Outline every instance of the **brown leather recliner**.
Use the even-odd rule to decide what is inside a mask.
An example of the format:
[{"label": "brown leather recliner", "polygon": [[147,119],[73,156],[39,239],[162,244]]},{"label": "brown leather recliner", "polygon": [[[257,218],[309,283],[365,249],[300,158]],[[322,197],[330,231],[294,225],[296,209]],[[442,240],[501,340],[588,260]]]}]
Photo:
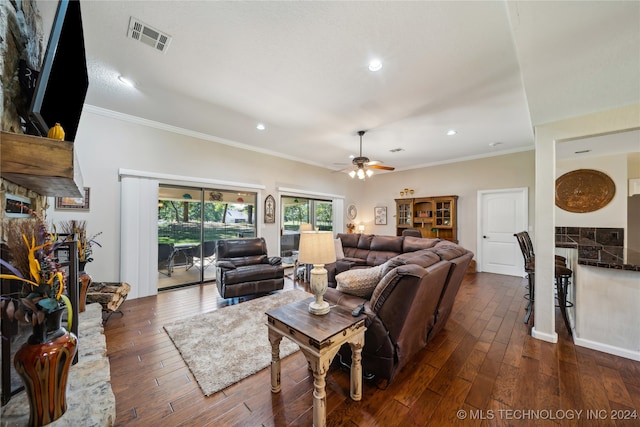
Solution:
[{"label": "brown leather recliner", "polygon": [[283,289],[284,285],[284,268],[279,257],[268,257],[266,243],[264,238],[254,238],[252,239],[236,239],[218,240],[216,244],[216,283],[221,296],[225,298],[230,298],[261,293],[266,293]]}]

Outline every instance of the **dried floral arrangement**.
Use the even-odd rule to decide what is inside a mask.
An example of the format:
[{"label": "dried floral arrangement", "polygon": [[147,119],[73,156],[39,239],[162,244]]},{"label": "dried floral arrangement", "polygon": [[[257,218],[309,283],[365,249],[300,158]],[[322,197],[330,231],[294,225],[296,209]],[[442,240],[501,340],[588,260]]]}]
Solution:
[{"label": "dried floral arrangement", "polygon": [[0,263],[10,274],[0,274],[0,278],[20,281],[23,285],[19,299],[2,296],[0,311],[2,319],[14,320],[34,324],[43,323],[47,314],[66,306],[68,314],[67,320],[70,328],[72,320],[71,302],[64,292],[66,284],[66,277],[65,272],[60,266],[54,256],[55,250],[60,243],[56,242],[55,236],[49,232],[49,228],[43,218],[34,211],[28,210],[34,219],[15,219],[7,221],[5,225],[7,245],[12,257],[11,263],[0,258]]},{"label": "dried floral arrangement", "polygon": [[79,262],[89,262],[94,261],[92,257],[94,244],[101,247],[101,244],[95,240],[102,232],[97,233],[87,238],[87,226],[86,221],[72,220],[61,222],[58,226],[60,232],[66,234],[75,234],[76,236],[78,248],[78,256]]}]

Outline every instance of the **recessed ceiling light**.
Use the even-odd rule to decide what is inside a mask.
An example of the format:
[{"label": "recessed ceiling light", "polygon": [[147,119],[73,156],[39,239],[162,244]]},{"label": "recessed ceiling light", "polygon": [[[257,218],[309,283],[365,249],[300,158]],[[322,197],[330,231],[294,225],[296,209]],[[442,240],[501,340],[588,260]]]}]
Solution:
[{"label": "recessed ceiling light", "polygon": [[447,135],[450,136],[456,135],[457,133],[457,131],[453,129],[451,129],[447,131]]},{"label": "recessed ceiling light", "polygon": [[265,125],[263,123],[259,123],[256,125],[256,129],[261,130],[265,130]]},{"label": "recessed ceiling light", "polygon": [[119,81],[124,84],[130,87],[135,87],[135,83],[131,80],[121,75],[119,75],[118,78]]},{"label": "recessed ceiling light", "polygon": [[370,60],[369,67],[368,65],[369,70],[374,72],[378,71],[382,68],[382,64],[380,60],[379,59],[375,59],[371,61]]}]

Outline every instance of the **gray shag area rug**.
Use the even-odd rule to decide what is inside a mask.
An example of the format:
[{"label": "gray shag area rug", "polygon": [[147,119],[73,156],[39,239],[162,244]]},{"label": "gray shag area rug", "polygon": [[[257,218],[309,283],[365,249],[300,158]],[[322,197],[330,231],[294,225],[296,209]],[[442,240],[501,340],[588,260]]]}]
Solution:
[{"label": "gray shag area rug", "polygon": [[[271,362],[271,345],[268,338],[267,317],[264,312],[274,308],[314,296],[312,294],[299,290],[291,290],[269,295],[177,321],[163,326],[196,379],[205,396],[211,395],[269,366]],[[283,358],[299,350],[298,346],[289,339],[282,339],[280,345],[280,357]]]}]

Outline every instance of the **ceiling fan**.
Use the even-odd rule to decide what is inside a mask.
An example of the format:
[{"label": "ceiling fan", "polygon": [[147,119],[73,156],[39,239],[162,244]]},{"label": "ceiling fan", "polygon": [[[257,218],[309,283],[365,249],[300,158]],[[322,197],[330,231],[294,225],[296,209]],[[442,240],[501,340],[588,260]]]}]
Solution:
[{"label": "ceiling fan", "polygon": [[362,136],[367,132],[363,130],[359,130],[358,134],[360,138],[360,153],[358,157],[356,157],[352,160],[353,166],[357,167],[349,172],[349,176],[352,178],[358,177],[358,178],[363,180],[373,175],[373,169],[386,170],[392,171],[396,168],[388,166],[380,165],[381,162],[377,161],[372,161],[368,158],[362,155]]}]

